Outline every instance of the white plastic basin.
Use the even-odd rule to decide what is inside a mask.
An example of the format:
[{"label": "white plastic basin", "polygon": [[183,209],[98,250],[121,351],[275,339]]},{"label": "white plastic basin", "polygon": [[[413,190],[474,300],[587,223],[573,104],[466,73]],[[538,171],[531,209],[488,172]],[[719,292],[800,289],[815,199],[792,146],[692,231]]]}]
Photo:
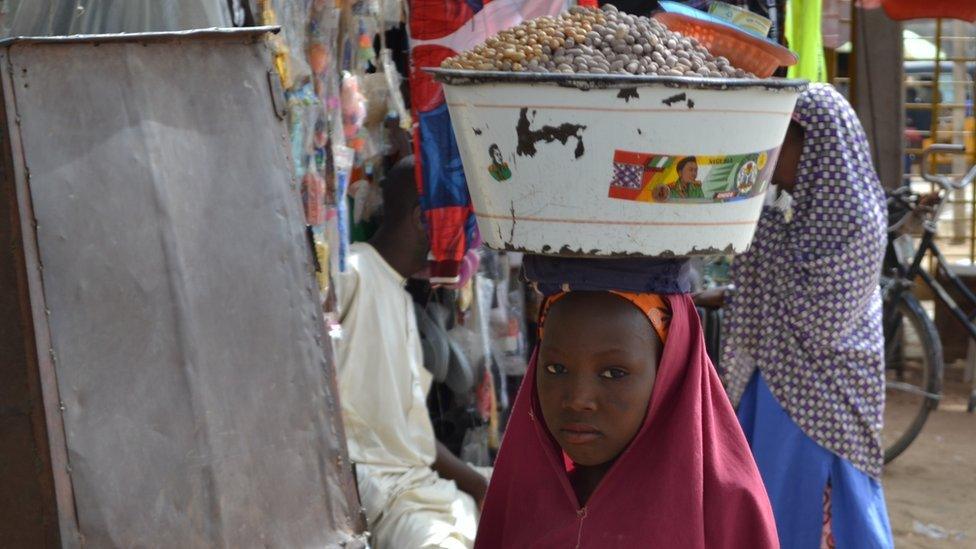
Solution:
[{"label": "white plastic basin", "polygon": [[803,80],[726,80],[677,77],[475,72],[434,68],[435,79],[442,82],[481,234],[491,248],[555,255],[616,256],[681,256],[739,252],[746,250],[753,235],[768,183],[799,92],[807,85]]}]

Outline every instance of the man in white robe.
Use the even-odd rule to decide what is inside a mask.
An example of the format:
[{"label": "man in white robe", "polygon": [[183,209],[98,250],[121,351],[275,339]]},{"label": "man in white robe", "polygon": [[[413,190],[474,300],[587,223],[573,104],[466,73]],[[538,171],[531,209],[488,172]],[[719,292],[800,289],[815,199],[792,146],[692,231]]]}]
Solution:
[{"label": "man in white robe", "polygon": [[372,537],[371,545],[377,549],[462,548],[472,547],[477,528],[478,509],[488,485],[485,478],[436,441],[425,400],[433,378],[423,367],[422,349],[410,295],[403,289],[407,278],[425,268],[429,243],[421,221],[412,156],[394,166],[383,185],[384,213],[382,225],[370,242],[351,245],[347,272],[336,277],[343,337],[338,345],[338,385],[350,456],[355,465],[360,493]]}]

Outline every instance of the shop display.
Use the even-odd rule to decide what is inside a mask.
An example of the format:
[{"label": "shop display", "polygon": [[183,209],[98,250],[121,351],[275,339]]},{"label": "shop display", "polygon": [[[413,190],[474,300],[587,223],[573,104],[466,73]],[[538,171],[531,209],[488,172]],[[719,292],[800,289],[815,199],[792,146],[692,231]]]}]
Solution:
[{"label": "shop display", "polygon": [[[345,269],[345,258],[350,242],[371,235],[371,217],[378,209],[378,182],[383,174],[383,153],[388,150],[386,122],[389,112],[400,117],[406,110],[399,88],[400,74],[384,74],[393,68],[389,51],[374,52],[374,39],[389,28],[400,24],[403,6],[400,0],[363,0],[347,3],[330,0],[258,0],[257,22],[266,25],[281,25],[282,31],[270,39],[276,69],[286,92],[295,176],[300,183],[307,223],[313,230],[315,242],[331,252],[328,261],[318,261],[318,276],[327,312],[334,302],[327,291],[331,274]],[[410,118],[399,120],[400,127],[409,127]]]}]

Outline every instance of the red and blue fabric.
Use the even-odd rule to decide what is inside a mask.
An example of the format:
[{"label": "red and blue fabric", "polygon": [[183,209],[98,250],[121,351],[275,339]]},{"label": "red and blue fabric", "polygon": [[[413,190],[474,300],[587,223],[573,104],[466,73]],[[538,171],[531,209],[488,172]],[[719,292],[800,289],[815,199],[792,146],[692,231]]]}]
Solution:
[{"label": "red and blue fabric", "polygon": [[472,48],[498,32],[516,25],[525,19],[557,14],[567,8],[568,0],[411,0],[409,28],[411,44],[411,72],[410,76],[411,104],[415,118],[414,143],[421,207],[424,212],[431,243],[431,283],[456,283],[463,255],[475,239],[476,225],[461,161],[442,87],[422,69],[438,66],[447,58]]}]

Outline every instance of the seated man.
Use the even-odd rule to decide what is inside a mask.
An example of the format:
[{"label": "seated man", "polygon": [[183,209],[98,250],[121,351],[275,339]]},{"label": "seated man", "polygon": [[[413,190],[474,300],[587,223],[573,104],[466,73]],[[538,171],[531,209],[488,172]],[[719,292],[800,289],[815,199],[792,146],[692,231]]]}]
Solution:
[{"label": "seated man", "polygon": [[411,298],[404,288],[406,278],[425,268],[429,242],[422,223],[412,157],[404,158],[392,169],[383,185],[384,214],[381,226],[370,242],[351,245],[347,272],[336,277],[343,337],[338,347],[338,385],[351,460],[356,464],[357,482],[375,548],[407,549],[439,547],[458,548],[471,547],[475,538],[479,508],[487,487],[487,480],[436,441],[425,400],[433,377],[423,368],[422,350]]}]

